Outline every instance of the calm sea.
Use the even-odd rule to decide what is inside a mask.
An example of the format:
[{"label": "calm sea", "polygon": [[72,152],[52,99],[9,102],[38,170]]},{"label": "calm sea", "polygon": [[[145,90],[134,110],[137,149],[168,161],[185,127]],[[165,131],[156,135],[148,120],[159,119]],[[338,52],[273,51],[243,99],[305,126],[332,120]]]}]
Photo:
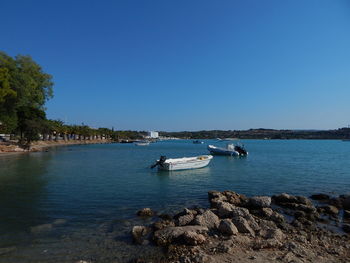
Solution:
[{"label": "calm sea", "polygon": [[[159,212],[174,212],[185,206],[201,205],[207,206],[207,190],[231,190],[248,195],[269,195],[285,192],[293,194],[308,195],[315,193],[345,194],[350,192],[350,142],[319,140],[251,140],[243,141],[249,153],[248,158],[239,158],[220,156],[215,156],[208,167],[196,170],[161,172],[148,168],[161,154],[170,157],[194,156],[207,153],[206,144],[224,145],[224,142],[206,141],[202,146],[187,140],[157,142],[145,147],[128,144],[120,144],[72,146],[53,148],[48,152],[6,156],[0,156],[0,262],[74,262],[80,260],[96,262],[126,262],[136,255],[160,253],[154,246],[132,246],[129,232],[132,225],[148,223],[135,217],[136,211],[144,207],[150,207]],[[46,226],[47,231],[31,231],[31,227],[43,224],[51,224]],[[57,219],[61,219],[58,224],[51,225]]]}]

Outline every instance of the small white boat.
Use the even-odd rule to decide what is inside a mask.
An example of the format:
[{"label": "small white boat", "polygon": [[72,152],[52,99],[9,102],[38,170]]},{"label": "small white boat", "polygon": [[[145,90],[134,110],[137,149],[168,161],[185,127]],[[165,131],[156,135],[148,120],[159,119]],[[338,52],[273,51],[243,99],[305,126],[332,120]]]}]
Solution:
[{"label": "small white boat", "polygon": [[207,147],[209,152],[214,155],[220,155],[239,156],[244,156],[248,155],[248,152],[243,148],[245,147],[231,144],[227,144],[226,148],[221,147],[217,147],[213,145],[208,145],[208,147]]},{"label": "small white boat", "polygon": [[193,144],[204,144],[204,142],[203,141],[195,140],[194,139]]},{"label": "small white boat", "polygon": [[150,145],[150,142],[146,141],[138,141],[140,142],[135,142],[135,145],[138,146],[146,146]]},{"label": "small white boat", "polygon": [[168,159],[167,160],[165,156],[161,156],[159,160],[153,165],[152,164],[151,168],[158,166],[158,169],[163,170],[172,171],[177,170],[194,169],[201,168],[207,166],[213,157],[214,156],[208,155],[201,155],[203,156],[190,157],[176,158]]}]

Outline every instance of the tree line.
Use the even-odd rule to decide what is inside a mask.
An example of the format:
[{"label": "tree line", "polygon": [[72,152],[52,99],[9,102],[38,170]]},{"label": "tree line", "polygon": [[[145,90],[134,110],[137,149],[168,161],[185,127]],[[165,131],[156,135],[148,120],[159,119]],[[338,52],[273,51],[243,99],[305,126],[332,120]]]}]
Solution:
[{"label": "tree line", "polygon": [[45,111],[45,104],[49,99],[53,98],[53,79],[51,75],[43,71],[42,67],[29,56],[19,55],[12,57],[0,51],[0,133],[10,134],[19,140],[20,144],[29,146],[32,141],[40,140],[80,140],[105,139],[115,139],[115,140],[127,138],[136,139],[142,137],[142,133],[130,131],[117,131],[107,128],[92,128],[86,125],[68,125],[59,120],[51,120],[47,119]]}]

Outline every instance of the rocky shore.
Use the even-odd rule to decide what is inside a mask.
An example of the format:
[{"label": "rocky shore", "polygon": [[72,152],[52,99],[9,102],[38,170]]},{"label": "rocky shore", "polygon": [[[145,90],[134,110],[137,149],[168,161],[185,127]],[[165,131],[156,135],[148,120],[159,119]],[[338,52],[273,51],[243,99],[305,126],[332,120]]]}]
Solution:
[{"label": "rocky shore", "polygon": [[[160,259],[159,262],[280,262],[349,262],[350,256],[350,195],[344,195],[333,197],[323,194],[313,195],[309,198],[290,195],[285,193],[271,197],[265,196],[248,197],[231,191],[209,191],[208,196],[210,204],[210,209],[197,208],[186,208],[182,211],[174,215],[162,214],[158,215],[149,208],[142,209],[137,214],[142,217],[155,217],[156,221],[152,224],[135,226],[130,230],[135,244],[140,245],[153,244],[164,248],[166,255],[166,259]],[[134,262],[158,262],[153,259],[135,258]]]},{"label": "rocky shore", "polygon": [[59,141],[41,141],[35,142],[31,145],[30,149],[26,149],[18,145],[18,144],[14,142],[0,143],[0,155],[5,154],[21,153],[46,151],[49,147],[53,147],[69,145],[77,145],[92,144],[96,144],[111,143],[111,141],[109,140],[73,140],[67,141],[61,140]]}]

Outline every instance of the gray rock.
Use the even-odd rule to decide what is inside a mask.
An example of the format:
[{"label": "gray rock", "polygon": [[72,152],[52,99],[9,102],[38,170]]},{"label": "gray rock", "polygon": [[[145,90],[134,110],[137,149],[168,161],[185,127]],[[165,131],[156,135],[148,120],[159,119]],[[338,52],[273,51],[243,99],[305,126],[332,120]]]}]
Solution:
[{"label": "gray rock", "polygon": [[279,204],[288,203],[295,203],[297,202],[297,198],[294,196],[290,195],[286,193],[281,193],[283,194],[273,196],[272,199],[273,199],[275,203]]},{"label": "gray rock", "polygon": [[147,217],[153,216],[155,214],[153,210],[150,209],[152,208],[144,208],[140,210],[137,213],[138,216]]},{"label": "gray rock", "polygon": [[302,204],[308,206],[313,206],[313,204],[311,200],[303,196],[296,196],[297,200],[297,202],[295,203]]},{"label": "gray rock", "polygon": [[223,202],[221,201],[217,203],[218,214],[220,218],[225,218],[230,217],[232,216],[232,212],[236,207],[233,205],[227,202]]},{"label": "gray rock", "polygon": [[190,224],[194,219],[194,214],[190,213],[192,214],[187,214],[179,217],[177,221],[177,225],[182,226],[184,226]]},{"label": "gray rock", "polygon": [[255,232],[254,231],[250,226],[248,222],[245,218],[241,217],[234,217],[232,220],[234,224],[240,233],[248,233],[252,235],[253,236],[255,236]]},{"label": "gray rock", "polygon": [[220,221],[219,217],[210,210],[208,210],[203,213],[204,214],[198,215],[197,215],[194,221],[194,224],[202,226],[204,226],[210,229],[214,229],[218,227],[220,222]]},{"label": "gray rock", "polygon": [[227,235],[234,235],[238,233],[238,231],[237,227],[233,224],[232,220],[228,219],[224,219],[220,221],[219,230],[222,234]]},{"label": "gray rock", "polygon": [[239,194],[232,191],[224,191],[223,193],[226,198],[227,202],[228,202],[236,206],[239,206],[245,203],[247,199],[244,195]]},{"label": "gray rock", "polygon": [[249,210],[247,208],[237,207],[233,207],[230,214],[231,217],[243,217],[247,219],[247,218],[251,216]]},{"label": "gray rock", "polygon": [[272,229],[268,230],[265,236],[265,238],[270,239],[274,239],[280,242],[283,242],[285,238],[285,235],[280,229],[276,228],[277,229]]},{"label": "gray rock", "polygon": [[271,203],[271,197],[265,196],[257,196],[249,199],[249,204],[251,207],[258,208],[263,208],[270,207]]},{"label": "gray rock", "polygon": [[184,226],[180,227],[170,227],[159,230],[157,230],[154,234],[154,239],[157,244],[161,246],[165,246],[178,241],[179,238],[186,232],[194,232],[198,234],[204,234],[208,231],[208,227],[198,226]]},{"label": "gray rock", "polygon": [[262,212],[264,216],[268,219],[273,221],[276,222],[280,223],[285,221],[285,220],[284,216],[275,211],[274,211],[270,208],[262,208]]},{"label": "gray rock", "polygon": [[182,236],[183,239],[185,244],[194,246],[197,245],[205,243],[206,239],[204,235],[196,233],[197,232],[187,231],[189,232],[184,232],[184,234]]},{"label": "gray rock", "polygon": [[41,224],[43,225],[34,226],[30,228],[30,232],[34,234],[38,234],[48,232],[52,230],[53,226],[52,224]]},{"label": "gray rock", "polygon": [[221,200],[226,200],[226,198],[223,193],[219,192],[220,191],[216,191],[212,190],[214,191],[210,191],[209,190],[208,195],[209,200],[216,198],[223,199]]}]

